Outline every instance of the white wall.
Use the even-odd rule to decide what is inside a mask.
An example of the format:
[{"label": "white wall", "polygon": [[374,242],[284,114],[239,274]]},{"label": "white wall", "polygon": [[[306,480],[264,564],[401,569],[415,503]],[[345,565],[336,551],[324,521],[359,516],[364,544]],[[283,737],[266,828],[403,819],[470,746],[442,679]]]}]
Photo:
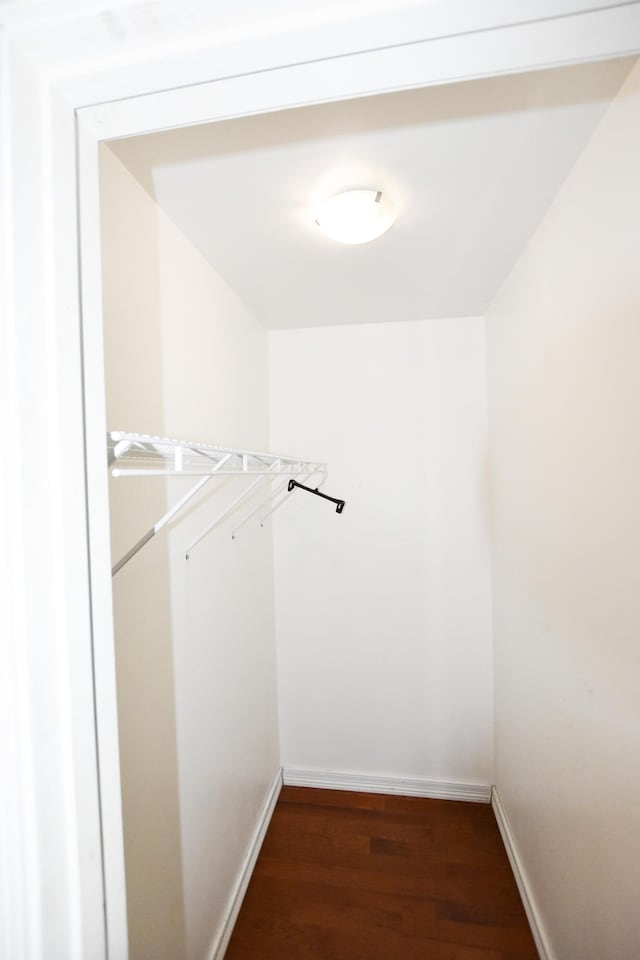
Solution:
[{"label": "white wall", "polygon": [[497,784],[552,948],[549,954],[561,960],[634,960],[640,945],[640,811],[637,798],[640,791],[640,643],[640,396],[638,375],[640,352],[640,67],[636,66],[606,115],[487,316],[493,525]]},{"label": "white wall", "polygon": [[485,513],[486,398],[483,320],[470,319],[411,323],[397,322],[270,333],[271,437],[273,449],[328,460],[330,474],[324,490],[348,501],[342,516],[329,504],[298,490],[274,519],[276,606],[282,758],[285,767],[490,783],[493,775],[490,580],[490,562]]},{"label": "white wall", "polygon": [[[170,530],[153,539],[114,579],[119,715],[131,960],[204,960],[209,956],[264,801],[279,766],[276,693],[271,530],[247,527],[239,540],[232,542],[228,526],[218,529],[184,561],[185,546],[247,481],[210,481],[212,492],[200,499]],[[256,449],[268,448],[267,338],[263,329],[107,148],[102,151],[102,187],[107,395],[109,427]],[[185,481],[118,480],[110,483],[114,560],[155,521],[183,489]]]}]

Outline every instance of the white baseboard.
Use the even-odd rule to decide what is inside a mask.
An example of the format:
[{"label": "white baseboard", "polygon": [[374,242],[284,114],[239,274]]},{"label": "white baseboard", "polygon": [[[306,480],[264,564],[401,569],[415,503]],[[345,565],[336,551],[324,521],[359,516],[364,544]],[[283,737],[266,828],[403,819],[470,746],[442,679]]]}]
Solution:
[{"label": "white baseboard", "polygon": [[541,960],[555,960],[547,939],[534,898],[503,807],[495,785],[492,789],[491,803],[523,904],[539,956]]},{"label": "white baseboard", "polygon": [[310,770],[295,768],[283,768],[283,781],[285,785],[388,794],[489,803],[491,798],[491,785],[378,776],[334,771]]},{"label": "white baseboard", "polygon": [[229,902],[221,930],[215,939],[209,955],[212,960],[223,960],[230,939],[262,845],[282,787],[282,770],[279,769],[271,787],[258,821],[248,852],[243,863],[237,883]]}]

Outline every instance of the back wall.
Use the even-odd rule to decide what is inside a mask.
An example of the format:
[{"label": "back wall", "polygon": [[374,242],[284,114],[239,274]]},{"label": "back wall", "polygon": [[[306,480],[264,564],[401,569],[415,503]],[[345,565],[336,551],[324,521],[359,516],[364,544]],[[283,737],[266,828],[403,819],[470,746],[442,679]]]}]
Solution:
[{"label": "back wall", "polygon": [[484,323],[478,318],[276,331],[270,334],[271,448],[328,460],[330,474],[324,490],[347,501],[343,515],[336,515],[334,506],[299,490],[274,518],[275,596],[282,761],[284,766],[405,777],[491,783],[493,776],[491,603],[491,573],[485,501],[487,430]]}]

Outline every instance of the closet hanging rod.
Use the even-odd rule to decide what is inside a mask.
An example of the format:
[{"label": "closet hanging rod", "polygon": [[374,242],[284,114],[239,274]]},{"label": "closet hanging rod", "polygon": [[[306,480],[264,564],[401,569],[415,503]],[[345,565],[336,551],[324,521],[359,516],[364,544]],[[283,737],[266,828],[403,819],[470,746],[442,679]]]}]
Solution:
[{"label": "closet hanging rod", "polygon": [[297,487],[336,504],[336,513],[342,514],[346,501],[329,496],[323,493],[317,488],[311,488],[293,479],[290,479],[288,485],[288,491],[291,492],[296,487]]}]

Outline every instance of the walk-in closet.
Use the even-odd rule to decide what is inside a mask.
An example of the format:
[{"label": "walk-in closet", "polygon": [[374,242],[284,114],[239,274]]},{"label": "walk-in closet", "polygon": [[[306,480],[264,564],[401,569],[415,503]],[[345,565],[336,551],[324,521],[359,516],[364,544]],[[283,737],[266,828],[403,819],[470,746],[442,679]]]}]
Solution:
[{"label": "walk-in closet", "polygon": [[[130,960],[221,960],[282,782],[289,786],[493,804],[540,949],[559,960],[633,960],[640,932],[633,905],[640,878],[626,852],[639,833],[637,792],[638,446],[640,66],[628,57],[435,86],[238,117],[110,141],[100,147],[102,277],[113,601]],[[392,226],[370,243],[336,242],[323,231],[324,201],[354,189],[390,206]],[[463,957],[493,958],[480,941]]]},{"label": "walk-in closet", "polygon": [[640,939],[640,698],[640,393],[640,0],[0,0],[0,387],[4,457],[0,477],[0,959],[32,960],[638,960]]}]

